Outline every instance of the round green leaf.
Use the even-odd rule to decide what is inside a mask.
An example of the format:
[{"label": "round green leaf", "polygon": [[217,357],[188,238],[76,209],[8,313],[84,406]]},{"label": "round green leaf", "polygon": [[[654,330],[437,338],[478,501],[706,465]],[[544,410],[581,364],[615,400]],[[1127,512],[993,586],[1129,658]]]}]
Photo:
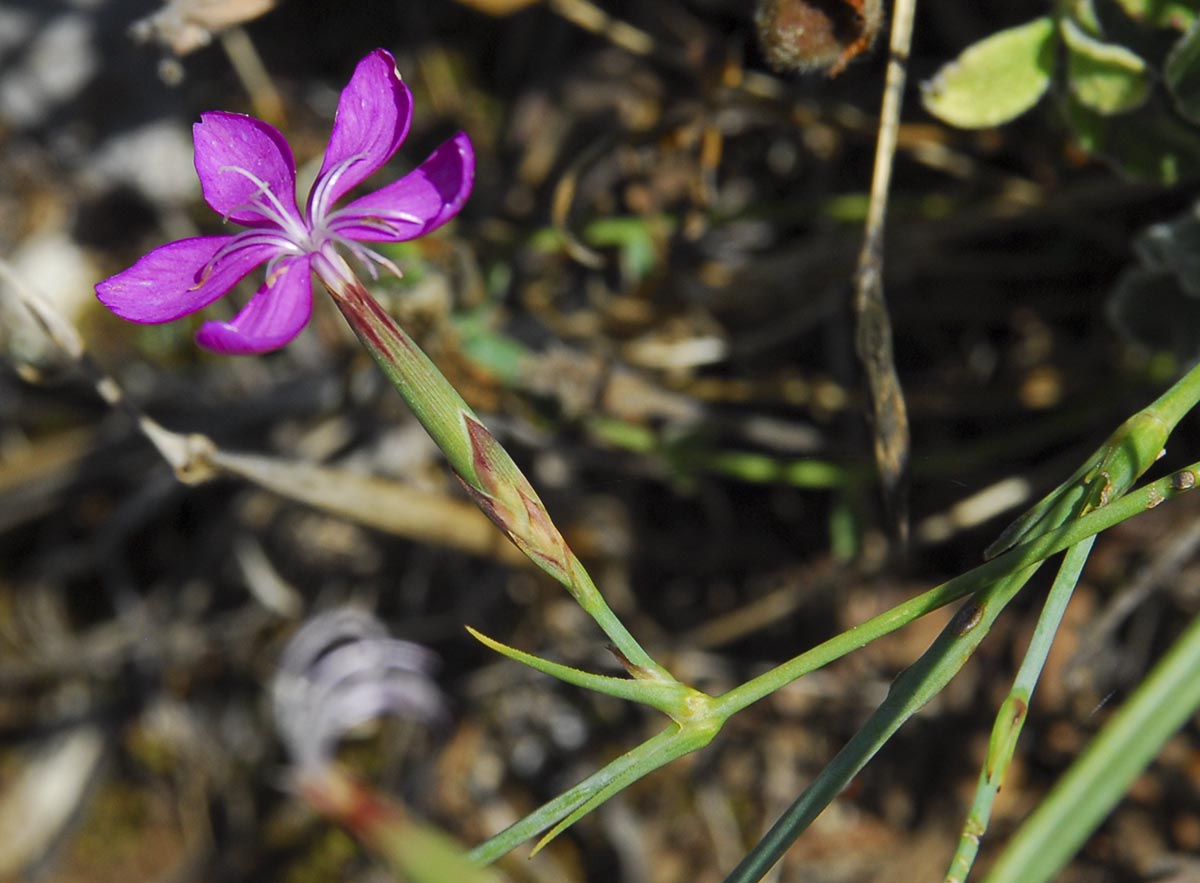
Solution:
[{"label": "round green leaf", "polygon": [[934,78],[922,85],[922,101],[927,111],[945,122],[964,128],[984,128],[1008,122],[1035,105],[1048,88],[1053,73],[1055,25],[1049,17],[1042,17],[1019,26],[998,32],[969,47],[954,61],[943,67]]},{"label": "round green leaf", "polygon": [[1150,76],[1145,63],[1139,56],[1123,46],[1103,42],[1088,34],[1071,19],[1063,19],[1060,24],[1061,33],[1068,48],[1068,85],[1073,96],[1082,104],[1104,115],[1114,115],[1130,111],[1142,105],[1150,92]]}]

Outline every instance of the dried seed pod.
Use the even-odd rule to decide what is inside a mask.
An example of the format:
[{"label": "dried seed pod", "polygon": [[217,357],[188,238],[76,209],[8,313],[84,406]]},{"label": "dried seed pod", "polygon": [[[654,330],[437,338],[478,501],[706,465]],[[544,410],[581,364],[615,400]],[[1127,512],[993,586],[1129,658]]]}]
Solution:
[{"label": "dried seed pod", "polygon": [[870,48],[879,32],[882,20],[882,0],[758,0],[755,21],[763,51],[772,67],[781,72],[792,71],[802,72],[823,71],[832,77],[840,73],[851,59]]}]

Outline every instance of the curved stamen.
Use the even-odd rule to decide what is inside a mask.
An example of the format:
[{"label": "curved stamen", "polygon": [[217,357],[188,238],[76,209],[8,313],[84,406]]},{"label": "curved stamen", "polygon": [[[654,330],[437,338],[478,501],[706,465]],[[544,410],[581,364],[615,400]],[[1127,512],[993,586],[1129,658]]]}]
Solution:
[{"label": "curved stamen", "polygon": [[366,154],[359,153],[348,157],[335,165],[315,182],[309,200],[309,215],[311,219],[317,222],[327,217],[330,206],[328,204],[330,191],[352,166],[366,159]]},{"label": "curved stamen", "polygon": [[281,202],[278,197],[267,183],[244,167],[230,165],[221,167],[218,171],[223,172],[231,171],[241,175],[256,185],[258,192],[255,196],[265,198],[267,204],[258,198],[232,208],[223,218],[227,221],[234,212],[244,208],[255,211],[264,218],[290,234],[302,239],[307,232],[304,228],[301,218],[290,212]]},{"label": "curved stamen", "polygon": [[288,237],[272,232],[252,230],[234,237],[217,251],[201,270],[192,291],[197,289],[205,284],[218,263],[238,252],[256,246],[273,246],[277,252],[269,261],[276,262],[286,256],[303,253],[303,249]]},{"label": "curved stamen", "polygon": [[284,259],[296,255],[280,252],[272,257],[267,263],[265,269],[265,283],[268,288],[274,283],[281,264]]},{"label": "curved stamen", "polygon": [[395,263],[375,250],[368,248],[356,241],[332,232],[328,240],[342,246],[354,256],[366,269],[373,280],[378,280],[379,276],[374,264],[377,264],[390,272],[398,278],[403,278],[403,274]]},{"label": "curved stamen", "polygon": [[233,237],[230,241],[219,250],[209,262],[214,264],[237,252],[253,246],[271,246],[283,253],[290,253],[295,254],[302,253],[304,249],[288,237],[268,231],[251,230]]},{"label": "curved stamen", "polygon": [[378,230],[390,236],[398,238],[404,235],[405,231],[396,222],[410,223],[417,226],[423,225],[426,221],[415,215],[401,211],[394,211],[390,219],[385,219],[379,216],[364,216],[351,213],[346,209],[341,209],[327,216],[325,226],[335,233],[341,228],[351,226],[360,226]]},{"label": "curved stamen", "polygon": [[336,233],[328,233],[325,240],[330,246],[340,246],[354,257],[366,270],[373,280],[378,280],[380,274],[376,268],[376,263],[397,278],[405,277],[396,264],[378,252],[374,251],[358,242]]}]

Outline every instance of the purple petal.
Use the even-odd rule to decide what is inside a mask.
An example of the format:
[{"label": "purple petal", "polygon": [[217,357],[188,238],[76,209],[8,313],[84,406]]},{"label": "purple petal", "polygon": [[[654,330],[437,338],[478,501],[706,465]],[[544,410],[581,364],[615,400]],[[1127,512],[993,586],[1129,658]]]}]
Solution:
[{"label": "purple petal", "polygon": [[301,220],[295,197],[295,163],[290,147],[280,132],[268,124],[248,116],[225,112],[209,112],[201,115],[201,122],[194,125],[195,165],[207,203],[223,216],[248,226],[279,225],[283,215],[297,222]]},{"label": "purple petal", "polygon": [[312,309],[311,258],[307,255],[284,260],[244,308],[230,322],[206,322],[196,334],[196,341],[206,349],[225,354],[256,354],[280,348],[295,338],[308,322]]},{"label": "purple petal", "polygon": [[238,237],[221,236],[184,239],[161,246],[140,259],[130,268],[97,284],[96,291],[99,300],[113,312],[124,319],[145,324],[168,322],[199,310],[219,298],[259,265],[278,252],[277,246],[269,244],[251,245],[233,250],[214,263],[214,256]]},{"label": "purple petal", "polygon": [[456,215],[470,194],[474,182],[475,158],[472,145],[467,135],[461,132],[437,148],[421,165],[400,179],[355,201],[336,213],[329,226],[340,235],[360,241],[403,241],[423,235],[448,221]]},{"label": "purple petal", "polygon": [[379,48],[360,61],[350,81],[341,94],[329,143],[323,163],[309,198],[309,215],[316,220],[323,217],[340,198],[383,166],[396,151],[407,135],[412,117],[412,97],[406,85],[402,82],[391,54]]}]

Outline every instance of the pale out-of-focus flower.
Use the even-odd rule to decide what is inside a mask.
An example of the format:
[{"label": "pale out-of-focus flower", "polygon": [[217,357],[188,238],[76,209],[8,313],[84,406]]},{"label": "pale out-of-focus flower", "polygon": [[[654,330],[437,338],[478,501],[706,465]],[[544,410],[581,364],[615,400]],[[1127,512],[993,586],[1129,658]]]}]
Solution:
[{"label": "pale out-of-focus flower", "polygon": [[434,725],[444,720],[446,713],[443,695],[431,675],[437,660],[432,652],[420,645],[390,637],[385,627],[367,611],[346,607],[316,615],[291,638],[284,651],[271,689],[276,726],[299,772],[318,770],[332,760],[340,737],[364,723],[388,713]]}]

